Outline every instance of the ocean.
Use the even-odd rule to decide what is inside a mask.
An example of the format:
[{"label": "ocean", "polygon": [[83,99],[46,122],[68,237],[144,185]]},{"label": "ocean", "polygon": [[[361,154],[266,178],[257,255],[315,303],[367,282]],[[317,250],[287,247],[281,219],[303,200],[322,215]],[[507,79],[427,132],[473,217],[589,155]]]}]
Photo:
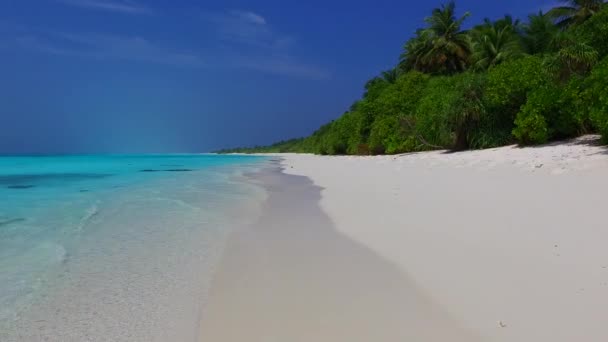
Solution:
[{"label": "ocean", "polygon": [[266,197],[264,190],[246,179],[246,175],[263,167],[269,159],[253,156],[184,155],[0,156],[0,341],[195,341],[207,291],[224,245],[231,231],[255,220]]}]

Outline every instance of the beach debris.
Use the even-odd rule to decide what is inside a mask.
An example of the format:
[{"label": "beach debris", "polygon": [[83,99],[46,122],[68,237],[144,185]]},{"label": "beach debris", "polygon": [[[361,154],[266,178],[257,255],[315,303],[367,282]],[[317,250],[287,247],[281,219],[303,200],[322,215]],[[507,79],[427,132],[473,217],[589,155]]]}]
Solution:
[{"label": "beach debris", "polygon": [[506,323],[505,323],[501,320],[499,320],[498,323],[499,327],[504,328],[508,327],[507,326]]},{"label": "beach debris", "polygon": [[534,166],[536,167],[534,168],[540,169],[538,168],[542,168],[544,164],[538,164]]}]

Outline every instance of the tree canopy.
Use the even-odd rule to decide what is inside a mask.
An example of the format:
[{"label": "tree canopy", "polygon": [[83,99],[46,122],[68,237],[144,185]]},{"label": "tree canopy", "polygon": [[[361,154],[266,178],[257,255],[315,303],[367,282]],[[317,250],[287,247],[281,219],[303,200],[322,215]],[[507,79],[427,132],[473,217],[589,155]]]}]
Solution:
[{"label": "tree canopy", "polygon": [[486,148],[512,143],[537,144],[591,132],[600,132],[608,143],[608,67],[608,6],[601,0],[571,0],[545,13],[539,12],[520,20],[508,15],[496,20],[486,19],[469,30],[463,30],[463,24],[469,16],[468,11],[459,17],[456,13],[456,4],[452,1],[432,10],[425,20],[426,25],[405,42],[403,51],[396,66],[373,77],[365,84],[362,98],[354,103],[343,115],[323,126],[308,137],[286,141],[264,147],[226,150],[222,152],[303,152],[323,154],[389,154],[442,148],[447,149]]}]

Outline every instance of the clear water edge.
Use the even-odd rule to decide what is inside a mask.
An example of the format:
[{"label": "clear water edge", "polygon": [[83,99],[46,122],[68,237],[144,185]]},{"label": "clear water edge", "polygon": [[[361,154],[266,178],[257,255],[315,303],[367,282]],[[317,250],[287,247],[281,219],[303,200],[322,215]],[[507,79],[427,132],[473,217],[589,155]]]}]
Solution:
[{"label": "clear water edge", "polygon": [[254,219],[266,196],[263,189],[244,179],[243,174],[264,166],[265,158],[176,155],[143,156],[3,157],[0,161],[0,341],[51,340],[63,341],[100,340],[189,340],[195,336],[201,309],[212,272],[230,230]]}]

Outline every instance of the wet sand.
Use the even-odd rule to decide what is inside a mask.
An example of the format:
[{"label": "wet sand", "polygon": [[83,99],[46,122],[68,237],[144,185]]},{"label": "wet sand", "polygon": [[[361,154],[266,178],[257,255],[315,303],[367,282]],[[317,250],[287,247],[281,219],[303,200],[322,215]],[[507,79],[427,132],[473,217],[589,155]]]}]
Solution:
[{"label": "wet sand", "polygon": [[449,309],[436,304],[404,271],[382,258],[371,250],[335,230],[332,222],[319,205],[322,189],[305,177],[285,174],[276,165],[256,175],[256,180],[265,187],[269,195],[260,218],[254,225],[234,233],[227,246],[213,281],[201,328],[201,341],[228,342],[313,341],[317,342],[362,341],[481,341],[448,313]]}]

